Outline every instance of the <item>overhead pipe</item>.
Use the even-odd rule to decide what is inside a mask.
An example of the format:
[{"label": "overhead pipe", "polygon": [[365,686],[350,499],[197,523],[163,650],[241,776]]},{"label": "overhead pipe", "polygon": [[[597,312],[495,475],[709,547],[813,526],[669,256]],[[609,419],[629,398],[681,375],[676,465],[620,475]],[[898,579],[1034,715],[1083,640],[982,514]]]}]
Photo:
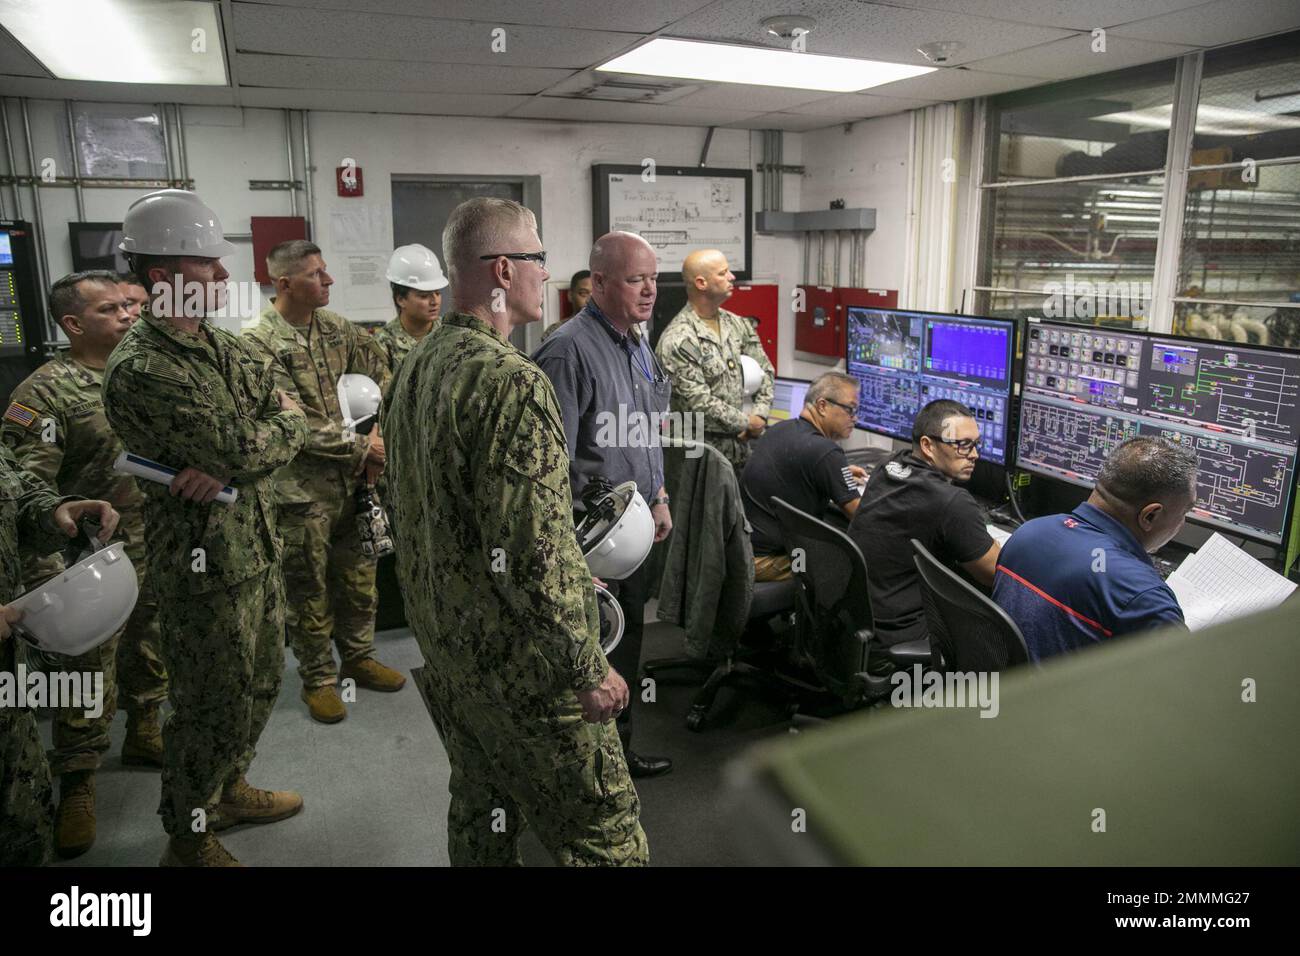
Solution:
[{"label": "overhead pipe", "polygon": [[183,119],[183,107],[179,104],[174,104],[176,119],[176,131],[181,167],[181,175],[184,182],[184,188],[191,188],[188,164],[188,157],[186,136]]},{"label": "overhead pipe", "polygon": [[69,141],[74,179],[78,222],[86,222],[84,194],[81,178],[77,141],[72,104],[70,100],[65,99],[65,112],[69,135]]},{"label": "overhead pipe", "polygon": [[159,103],[158,106],[160,115],[166,167],[166,175],[169,182],[169,188],[174,185],[176,178],[171,146],[170,121],[170,111],[167,103]]},{"label": "overhead pipe", "polygon": [[288,181],[291,185],[289,191],[291,210],[291,215],[296,217],[298,213],[297,188],[293,184],[295,180],[294,159],[294,153],[292,139],[292,118],[290,109],[283,109],[285,125],[285,139],[288,174]]},{"label": "overhead pipe", "polygon": [[13,192],[16,211],[18,220],[25,220],[21,190],[17,181],[18,174],[13,147],[13,141],[6,99],[0,95],[0,122],[3,126],[9,171],[13,179],[11,186]]},{"label": "overhead pipe", "polygon": [[303,145],[306,215],[307,237],[311,238],[314,231],[315,209],[313,179],[314,168],[312,164],[309,128],[310,110],[302,110],[301,115],[301,128]]}]

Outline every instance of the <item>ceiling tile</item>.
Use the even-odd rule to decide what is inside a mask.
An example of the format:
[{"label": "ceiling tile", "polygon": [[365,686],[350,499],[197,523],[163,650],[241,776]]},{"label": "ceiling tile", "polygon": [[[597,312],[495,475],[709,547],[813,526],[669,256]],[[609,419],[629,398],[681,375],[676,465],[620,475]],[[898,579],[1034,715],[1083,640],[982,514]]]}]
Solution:
[{"label": "ceiling tile", "polygon": [[238,74],[241,86],[317,89],[446,92],[497,94],[536,94],[570,75],[572,71],[534,68],[514,68],[460,64],[453,70],[431,63],[397,63],[350,59],[237,54]]},{"label": "ceiling tile", "polygon": [[1107,27],[1132,20],[1138,6],[1145,17],[1189,9],[1202,4],[1207,0],[1141,0],[1140,5],[1131,0],[1088,0],[1084,2],[1063,2],[1059,0],[890,0],[895,5],[920,9],[948,11],[1012,22],[1088,31],[1098,27]]},{"label": "ceiling tile", "polygon": [[449,94],[428,93],[410,95],[399,104],[383,92],[347,90],[309,90],[262,88],[241,89],[240,99],[243,106],[349,112],[360,112],[497,117],[527,102],[529,98],[521,96]]},{"label": "ceiling tile", "polygon": [[869,95],[887,95],[934,100],[951,101],[996,94],[1029,87],[1042,82],[1042,78],[984,72],[963,67],[939,69],[931,73],[872,88]]},{"label": "ceiling tile", "polygon": [[1113,28],[1112,35],[1207,47],[1219,46],[1300,28],[1300,4],[1293,0],[1216,0],[1188,13],[1150,17]]},{"label": "ceiling tile", "polygon": [[[598,64],[630,46],[637,39],[634,35],[562,28],[504,26],[484,21],[449,20],[340,11],[316,11],[239,2],[234,15],[236,48],[241,52],[413,62],[442,65],[449,70],[462,63],[568,69],[582,69]],[[504,29],[504,51],[493,52],[494,30]]]},{"label": "ceiling tile", "polygon": [[949,12],[920,10],[844,0],[811,0],[793,5],[789,0],[722,0],[715,4],[674,24],[666,33],[675,37],[720,40],[753,44],[780,45],[758,25],[766,17],[790,12],[794,6],[799,14],[815,18],[816,24],[807,38],[808,52],[920,65],[930,64],[915,48],[925,43],[940,40],[960,40],[965,46],[951,61],[952,66],[1069,36],[1068,32],[1053,28],[996,21]]},{"label": "ceiling tile", "polygon": [[246,0],[250,4],[365,13],[383,13],[416,17],[489,21],[504,24],[523,24],[635,33],[653,32],[681,17],[707,6],[713,0],[654,0],[653,4],[638,0],[460,0],[439,0],[435,3],[414,3],[410,0]]},{"label": "ceiling tile", "polygon": [[672,105],[689,108],[706,109],[716,108],[734,110],[775,111],[790,109],[824,98],[827,94],[819,91],[785,89],[744,84],[708,83],[703,89],[674,101]]},{"label": "ceiling tile", "polygon": [[37,59],[30,54],[26,48],[5,31],[0,28],[0,75],[43,77],[48,78],[50,74]]},{"label": "ceiling tile", "polygon": [[852,94],[838,94],[785,112],[814,115],[827,115],[839,118],[862,118],[889,114],[911,109],[916,109],[934,104],[933,100],[878,96],[871,94],[856,93]]},{"label": "ceiling tile", "polygon": [[682,125],[706,127],[747,120],[759,115],[759,111],[678,108],[672,105],[641,104],[637,103],[626,104],[555,97],[535,97],[509,114],[511,118],[540,118],[585,121],[634,123],[654,125]]},{"label": "ceiling tile", "polygon": [[979,70],[1052,79],[1059,79],[1103,73],[1127,67],[1173,58],[1185,53],[1194,51],[1195,47],[1151,42],[1127,38],[1108,32],[1105,53],[1093,53],[1091,36],[1084,34],[1025,50],[976,62],[971,66]]}]

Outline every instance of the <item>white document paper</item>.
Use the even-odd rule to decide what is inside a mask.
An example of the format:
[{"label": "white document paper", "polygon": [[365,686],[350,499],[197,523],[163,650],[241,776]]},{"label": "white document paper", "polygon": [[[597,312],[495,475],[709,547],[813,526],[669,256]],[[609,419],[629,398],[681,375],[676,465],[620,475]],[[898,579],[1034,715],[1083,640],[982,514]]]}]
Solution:
[{"label": "white document paper", "polygon": [[1270,569],[1219,534],[1215,532],[1198,551],[1188,557],[1167,579],[1183,610],[1186,623],[1190,630],[1196,630],[1275,607],[1292,594],[1297,585]]},{"label": "white document paper", "polygon": [[986,529],[988,533],[995,541],[1000,546],[1004,546],[1006,542],[1011,536],[1011,532],[1006,531],[992,524],[986,524]]}]

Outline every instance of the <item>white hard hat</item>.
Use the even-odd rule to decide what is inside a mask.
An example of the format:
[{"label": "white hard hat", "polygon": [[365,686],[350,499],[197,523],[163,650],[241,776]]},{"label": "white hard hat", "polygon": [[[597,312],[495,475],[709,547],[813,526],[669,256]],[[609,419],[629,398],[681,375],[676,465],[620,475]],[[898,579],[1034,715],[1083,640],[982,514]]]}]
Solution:
[{"label": "white hard hat", "polygon": [[756,360],[747,355],[741,355],[740,362],[743,379],[743,389],[746,396],[751,397],[757,392],[763,381],[765,374],[762,368]]},{"label": "white hard hat", "polygon": [[445,276],[438,260],[432,250],[421,244],[412,244],[397,247],[390,258],[387,273],[387,281],[421,291],[436,291],[447,287],[449,283]]},{"label": "white hard hat", "polygon": [[163,189],[149,194],[135,201],[127,210],[123,224],[124,237],[118,248],[125,253],[139,253],[164,256],[187,256],[207,258],[220,258],[234,253],[235,247],[225,240],[221,224],[215,213],[193,192],[176,189]]},{"label": "white hard hat", "polygon": [[648,555],[654,541],[655,525],[649,508],[632,480],[610,489],[606,484],[605,490],[591,500],[584,494],[583,501],[587,511],[578,527],[578,538],[591,573],[596,577],[609,580],[622,580],[634,573]]},{"label": "white hard hat", "polygon": [[380,387],[374,380],[364,374],[354,373],[346,373],[340,376],[337,385],[337,395],[345,426],[351,427],[366,421],[377,413],[382,399]]},{"label": "white hard hat", "polygon": [[606,656],[612,653],[621,641],[625,627],[625,618],[620,605],[610,591],[599,585],[595,585],[600,623],[600,644]]},{"label": "white hard hat", "polygon": [[44,584],[11,602],[11,606],[24,612],[16,626],[42,650],[68,656],[81,655],[107,641],[122,627],[134,609],[139,593],[137,574],[121,542],[108,546],[81,560]]}]

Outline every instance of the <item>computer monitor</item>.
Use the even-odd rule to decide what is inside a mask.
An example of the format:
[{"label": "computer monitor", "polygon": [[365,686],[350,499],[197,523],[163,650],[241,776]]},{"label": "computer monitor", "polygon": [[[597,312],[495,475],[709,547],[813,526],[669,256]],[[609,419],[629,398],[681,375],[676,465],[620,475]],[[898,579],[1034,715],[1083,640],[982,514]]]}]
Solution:
[{"label": "computer monitor", "polygon": [[1007,463],[1011,405],[1014,320],[871,308],[849,307],[847,317],[847,371],[861,382],[857,428],[909,442],[914,418],[923,406],[936,399],[951,399],[966,405],[973,412],[981,431],[980,458],[1001,466]]},{"label": "computer monitor", "polygon": [[1028,324],[1022,386],[1017,463],[1021,469],[1091,488],[1108,453],[1124,440],[1139,435],[1163,436],[1194,451],[1198,459],[1197,498],[1190,520],[1280,546],[1289,527],[1300,435],[1300,351],[1030,320]]},{"label": "computer monitor", "polygon": [[773,384],[773,398],[768,420],[773,424],[777,422],[799,417],[802,411],[805,395],[811,384],[809,380],[791,378],[775,377]]},{"label": "computer monitor", "polygon": [[117,248],[123,237],[122,223],[100,222],[68,222],[69,233],[74,271],[101,269],[119,272],[129,271],[125,255]]}]

